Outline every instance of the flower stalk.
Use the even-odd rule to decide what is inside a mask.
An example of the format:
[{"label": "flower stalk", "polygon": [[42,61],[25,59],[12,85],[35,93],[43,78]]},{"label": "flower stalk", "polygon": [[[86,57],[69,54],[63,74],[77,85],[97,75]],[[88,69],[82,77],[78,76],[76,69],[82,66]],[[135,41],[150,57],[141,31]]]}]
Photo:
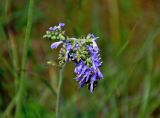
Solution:
[{"label": "flower stalk", "polygon": [[56,118],[60,118],[60,113],[59,115],[60,111],[60,98],[61,90],[63,79],[63,74],[64,66],[60,69],[59,74],[58,86],[57,91],[57,95],[56,108]]}]

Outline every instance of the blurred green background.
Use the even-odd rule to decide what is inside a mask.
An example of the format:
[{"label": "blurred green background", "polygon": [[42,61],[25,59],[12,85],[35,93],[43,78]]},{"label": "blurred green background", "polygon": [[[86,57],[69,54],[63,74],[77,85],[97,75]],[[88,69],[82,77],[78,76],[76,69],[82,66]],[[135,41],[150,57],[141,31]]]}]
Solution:
[{"label": "blurred green background", "polygon": [[[5,115],[6,118],[13,118],[15,113],[16,103],[14,102],[15,96],[18,90],[20,72],[23,71],[27,72],[27,77],[25,81],[25,88],[22,107],[22,114],[21,118],[55,118],[56,96],[58,76],[57,58],[58,50],[50,50],[50,42],[42,38],[48,28],[62,22],[66,23],[65,30],[69,36],[78,37],[89,33],[93,33],[100,38],[97,40],[104,65],[100,68],[105,77],[99,83],[93,94],[88,91],[87,87],[80,89],[77,82],[74,79],[74,66],[71,62],[65,67],[64,78],[61,95],[60,112],[62,118],[160,118],[160,0],[34,0],[32,26],[29,45],[29,49],[27,52],[27,69],[22,71],[21,66],[21,60],[26,27],[27,23],[27,19],[29,0],[1,0],[0,3],[0,84],[0,118]],[[48,65],[46,61],[53,61],[54,65]]]}]

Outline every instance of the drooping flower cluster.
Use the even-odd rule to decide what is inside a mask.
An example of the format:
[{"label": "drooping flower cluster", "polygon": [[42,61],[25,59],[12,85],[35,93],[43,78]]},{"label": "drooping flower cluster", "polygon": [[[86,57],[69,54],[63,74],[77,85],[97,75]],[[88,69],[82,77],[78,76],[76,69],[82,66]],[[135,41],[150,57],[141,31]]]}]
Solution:
[{"label": "drooping flower cluster", "polygon": [[62,28],[65,24],[60,22],[58,26],[50,27],[49,29],[44,36],[44,38],[46,38],[52,41],[54,41],[55,42],[51,44],[51,48],[54,49],[58,47],[58,46],[62,44],[62,48],[60,50],[58,60],[59,58],[59,66],[61,67],[67,62],[71,61],[75,63],[75,69],[74,71],[76,75],[76,81],[79,82],[80,87],[82,87],[85,85],[87,85],[91,93],[93,91],[97,84],[99,79],[103,78],[103,76],[99,68],[100,68],[102,64],[99,52],[99,49],[97,45],[96,40],[99,37],[95,37],[93,34],[89,34],[85,37],[79,39],[75,38],[69,38],[62,29]]}]

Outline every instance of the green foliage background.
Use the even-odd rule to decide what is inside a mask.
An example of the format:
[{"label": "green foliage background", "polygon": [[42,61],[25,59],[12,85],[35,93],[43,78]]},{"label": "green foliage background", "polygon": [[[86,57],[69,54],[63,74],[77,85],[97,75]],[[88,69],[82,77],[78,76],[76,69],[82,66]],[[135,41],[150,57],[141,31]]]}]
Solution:
[{"label": "green foliage background", "polygon": [[[21,69],[21,60],[26,27],[27,23],[27,19],[29,0],[1,0],[0,3],[0,65],[0,118],[6,114],[6,118],[13,118],[15,113],[16,104],[13,101],[18,90],[19,82],[20,78],[16,77],[19,76],[21,71],[25,71],[27,73],[27,77],[25,81],[25,88],[22,107],[22,118],[54,118],[55,114],[56,96],[58,76],[57,59],[58,50],[50,50],[50,42],[42,38],[48,28],[55,25],[59,22],[63,22],[66,24],[65,29],[69,35],[74,37],[85,35],[89,33],[93,33],[100,38],[97,41],[100,48],[103,62],[103,65],[101,69],[104,75],[104,79],[100,81],[94,93],[92,94],[85,88],[80,89],[77,82],[74,79],[74,65],[71,63],[65,67],[64,78],[61,96],[60,113],[62,118],[160,118],[160,33],[160,1],[148,0],[34,0],[32,26],[29,45],[29,49],[27,52],[27,69],[25,70]],[[48,65],[46,61],[52,61],[53,65]]]}]

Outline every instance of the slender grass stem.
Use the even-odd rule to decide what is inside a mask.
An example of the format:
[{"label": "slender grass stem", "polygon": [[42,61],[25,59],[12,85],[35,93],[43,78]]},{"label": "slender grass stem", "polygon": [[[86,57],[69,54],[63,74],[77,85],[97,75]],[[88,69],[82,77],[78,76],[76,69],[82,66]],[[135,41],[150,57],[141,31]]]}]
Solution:
[{"label": "slender grass stem", "polygon": [[[8,36],[9,34],[8,41],[7,38],[6,33],[3,31],[2,24],[0,24],[2,35],[3,33],[3,38],[8,42],[9,39],[8,48],[12,49],[11,50],[10,59],[12,60],[13,68],[12,70],[12,68],[9,64],[5,58],[3,58],[3,57],[0,53],[1,57],[0,59],[1,61],[11,73],[13,75],[15,83],[15,92],[17,89],[18,81],[19,77],[17,72],[18,64],[18,56],[15,43],[14,37],[12,31],[11,31],[9,26],[8,28],[8,25],[7,26]],[[10,0],[6,0],[5,3],[4,12],[5,20],[4,20],[6,24],[7,24],[10,22],[10,17],[9,17],[11,12],[10,11],[10,6],[11,2]],[[9,115],[12,110],[13,109],[16,102],[16,94],[15,96],[8,105],[2,115],[2,118],[8,117],[6,116]]]},{"label": "slender grass stem", "polygon": [[17,90],[18,82],[19,78],[17,70],[18,70],[18,54],[17,53],[15,41],[13,37],[12,32],[11,33],[8,29],[9,33],[9,44],[11,47],[12,52],[11,57],[12,55],[12,59],[13,63],[12,61],[13,64],[13,68],[14,72],[13,70],[14,76],[14,80],[15,78],[14,82],[15,80],[15,92]]},{"label": "slender grass stem", "polygon": [[108,15],[109,15],[108,19],[109,23],[110,35],[111,40],[113,43],[115,47],[119,47],[121,42],[120,36],[120,32],[119,30],[120,26],[119,21],[119,17],[118,4],[118,0],[107,0],[108,8]]},{"label": "slender grass stem", "polygon": [[10,115],[9,114],[13,108],[16,102],[16,96],[15,96],[7,107],[2,116],[2,118],[6,118],[8,116],[6,115]]},{"label": "slender grass stem", "polygon": [[63,75],[62,77],[63,73],[64,65],[61,70],[60,68],[59,76],[59,80],[58,84],[57,95],[56,108],[56,118],[61,118],[59,117],[60,105],[60,98],[61,88],[63,79]]},{"label": "slender grass stem", "polygon": [[144,82],[144,93],[142,99],[142,103],[140,111],[139,118],[143,118],[148,117],[147,114],[147,109],[149,105],[149,102],[151,94],[151,88],[152,80],[151,82],[153,75],[152,71],[153,69],[153,41],[155,38],[159,30],[156,32],[155,33],[155,29],[153,32],[152,30],[149,34],[146,45],[145,46],[147,50],[146,65],[147,71]]},{"label": "slender grass stem", "polygon": [[8,39],[9,39],[8,48],[11,49],[10,59],[12,60],[13,66],[13,70],[12,70],[14,75],[15,87],[15,91],[17,90],[18,80],[19,77],[18,76],[17,70],[18,66],[18,56],[16,46],[14,37],[13,32],[10,27],[10,25],[8,25],[10,22],[10,17],[9,17],[11,13],[10,6],[11,2],[10,0],[6,0],[5,5],[5,10],[4,8],[5,14],[4,13],[5,19],[5,21],[7,25],[7,29],[8,35],[9,36]]},{"label": "slender grass stem", "polygon": [[[22,70],[26,70],[25,67],[26,69],[27,54],[29,44],[30,38],[31,29],[32,23],[32,16],[33,4],[34,0],[30,0],[29,3],[28,14],[27,21],[26,34],[25,32],[24,46],[23,50],[22,63],[21,68]],[[25,91],[25,83],[26,75],[26,71],[21,71],[20,76],[20,80],[18,94],[17,92],[18,96],[17,94],[16,109],[15,118],[19,118],[21,117],[20,114],[21,114],[22,102]]]}]

